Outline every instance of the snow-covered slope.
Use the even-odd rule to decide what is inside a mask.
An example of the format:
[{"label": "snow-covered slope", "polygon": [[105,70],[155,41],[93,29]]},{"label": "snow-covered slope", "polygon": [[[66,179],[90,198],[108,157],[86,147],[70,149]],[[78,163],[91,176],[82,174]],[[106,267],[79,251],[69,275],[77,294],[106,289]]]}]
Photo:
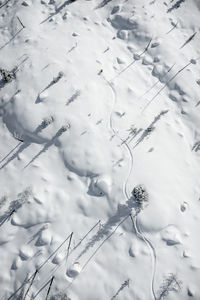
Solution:
[{"label": "snow-covered slope", "polygon": [[[199,227],[200,223],[200,170],[199,166],[200,138],[199,98],[200,84],[199,16],[200,12],[200,0],[101,0],[9,0],[3,0],[0,6],[0,222],[0,299],[42,299],[100,300],[113,299],[129,300],[165,299],[200,299],[200,259]],[[141,194],[146,201],[141,210],[141,200],[136,197]]]}]

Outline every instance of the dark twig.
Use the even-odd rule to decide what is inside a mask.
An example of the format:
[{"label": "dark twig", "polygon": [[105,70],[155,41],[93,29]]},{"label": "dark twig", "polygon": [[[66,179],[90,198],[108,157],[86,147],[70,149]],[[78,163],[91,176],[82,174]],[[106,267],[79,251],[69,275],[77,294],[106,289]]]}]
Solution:
[{"label": "dark twig", "polygon": [[26,57],[21,61],[23,62],[21,62],[14,68],[13,72],[15,73],[19,71],[20,66],[24,64],[29,58],[28,56]]},{"label": "dark twig", "polygon": [[168,73],[170,72],[175,65],[175,62],[167,71],[167,72],[160,77],[161,78],[157,80],[144,94],[139,97],[139,99],[143,98],[146,94],[150,92],[160,81],[161,83],[161,80],[165,78]]},{"label": "dark twig", "polygon": [[[134,64],[137,60],[134,59],[131,63],[119,72],[115,77],[110,80],[110,82],[117,78],[119,76]],[[142,53],[139,54],[139,58],[146,52],[147,52],[148,49],[151,43],[152,39],[153,38],[151,38],[148,43],[146,47],[145,48]]]},{"label": "dark twig", "polygon": [[176,28],[178,24],[178,20],[177,23],[173,25],[172,29],[171,29],[165,34],[168,34]]},{"label": "dark twig", "polygon": [[14,208],[3,220],[2,222],[1,220],[0,226],[1,226],[13,215],[16,211]]},{"label": "dark twig", "polygon": [[71,244],[73,233],[73,231],[70,236],[69,242],[68,245],[67,253],[66,260],[66,264],[68,259],[69,253],[69,252]]},{"label": "dark twig", "polygon": [[59,13],[67,6],[73,3],[74,2],[76,1],[74,0],[66,0],[63,4],[56,9],[54,13],[50,14],[47,18],[40,23],[41,24],[46,23],[44,22],[48,21],[53,17]]},{"label": "dark twig", "polygon": [[129,215],[133,225],[133,227],[136,233],[136,231],[134,221],[131,213],[130,215]]},{"label": "dark twig", "polygon": [[157,92],[155,96],[152,97],[152,98],[146,105],[142,111],[142,114],[147,108],[155,99],[166,87],[174,78],[186,68],[193,63],[190,61],[189,63],[185,65],[185,66],[175,73],[175,75],[170,78],[161,89]]},{"label": "dark twig", "polygon": [[[57,247],[55,251],[41,264],[37,270],[39,273],[39,270],[41,270],[47,262],[51,259],[53,255],[55,255],[59,249],[63,246],[66,241],[70,238],[71,234],[58,246],[60,247]],[[7,300],[9,300],[13,298],[17,293],[22,287],[23,289],[24,285],[31,280],[32,280],[33,276],[34,278],[35,271],[28,279],[25,283],[24,283],[12,294],[11,295]]]},{"label": "dark twig", "polygon": [[[120,221],[113,231],[108,235],[96,249],[93,253],[87,260],[83,266],[81,270],[82,272],[85,269],[88,264],[100,249],[103,245],[116,231],[120,226],[121,225],[126,221],[129,216],[129,215],[130,214],[126,215],[126,217],[121,220],[123,221]],[[74,281],[74,280],[79,276],[75,277],[71,283],[70,283],[66,289],[70,288]]]},{"label": "dark twig", "polygon": [[113,0],[104,0],[95,8],[97,9],[102,8],[108,4],[108,3],[112,1]]},{"label": "dark twig", "polygon": [[180,48],[181,49],[185,46],[192,40],[193,40],[193,39],[197,33],[196,31],[195,33],[190,36],[186,41]]},{"label": "dark twig", "polygon": [[22,22],[18,16],[17,17],[17,18],[22,27],[25,28],[24,24]]},{"label": "dark twig", "polygon": [[0,160],[0,163],[2,163],[13,151],[21,145],[21,142],[17,144],[5,157]]},{"label": "dark twig", "polygon": [[[54,269],[51,273],[55,275],[55,271],[56,273],[57,271],[60,267],[63,262],[65,261],[66,257],[71,255],[73,251],[75,251],[81,244],[90,233],[100,224],[101,220],[100,220],[90,229],[72,249],[69,253],[67,253],[63,259],[63,260],[59,267],[57,265],[56,269]],[[71,238],[73,233],[73,231],[69,236],[69,238]],[[70,251],[70,246],[71,242],[70,241],[68,248]],[[37,292],[37,295],[35,297],[39,294]]]},{"label": "dark twig", "polygon": [[9,3],[11,0],[8,0],[0,6],[0,9]]},{"label": "dark twig", "polygon": [[167,10],[167,14],[168,13],[175,9],[178,9],[183,2],[185,2],[185,0],[178,0],[172,7]]},{"label": "dark twig", "polygon": [[77,41],[74,46],[68,50],[67,54],[68,54],[74,50],[77,46]]},{"label": "dark twig", "polygon": [[80,246],[80,245],[84,239],[88,236],[91,231],[93,231],[94,228],[100,224],[101,220],[99,220],[85,235],[71,251],[70,253],[71,255],[72,251],[73,251]]},{"label": "dark twig", "polygon": [[[45,287],[49,285],[47,284],[49,284],[53,281],[54,277],[54,276],[50,278],[40,289],[34,296],[33,299],[35,299],[42,291],[42,289],[43,291]],[[48,296],[49,295],[45,296],[48,297]],[[47,299],[46,297],[45,300]],[[49,292],[49,289],[48,290]]]},{"label": "dark twig", "polygon": [[42,269],[45,264],[52,258],[52,256],[56,254],[57,252],[64,244],[71,236],[71,233],[61,244],[57,249],[56,247],[56,250],[42,263],[38,269],[38,271]]},{"label": "dark twig", "polygon": [[28,293],[32,286],[35,278],[38,272],[37,268],[33,276],[29,286],[24,296],[23,300],[25,300],[27,295],[28,295]]},{"label": "dark twig", "polygon": [[48,296],[50,292],[54,278],[54,276],[53,276],[50,281],[49,287],[47,293],[45,300],[49,299],[48,298]]}]

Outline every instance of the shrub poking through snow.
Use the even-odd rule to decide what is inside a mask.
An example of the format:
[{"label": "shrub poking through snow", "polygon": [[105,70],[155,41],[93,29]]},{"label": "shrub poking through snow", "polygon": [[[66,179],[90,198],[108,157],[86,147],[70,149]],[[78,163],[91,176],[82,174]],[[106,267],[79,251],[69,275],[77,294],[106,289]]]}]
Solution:
[{"label": "shrub poking through snow", "polygon": [[7,197],[5,196],[4,196],[0,198],[0,209],[5,205],[7,201]]},{"label": "shrub poking through snow", "polygon": [[134,188],[132,192],[132,194],[137,205],[137,206],[139,209],[143,209],[146,201],[147,204],[148,200],[148,194],[144,186],[143,185],[139,185],[135,187]]},{"label": "shrub poking through snow", "polygon": [[6,222],[4,221],[9,220],[10,217],[22,207],[22,205],[28,202],[30,197],[32,196],[32,191],[30,187],[27,187],[22,193],[18,194],[18,199],[16,200],[11,201],[11,202],[8,209],[7,210],[2,217],[1,215],[0,218],[0,226],[1,226]]},{"label": "shrub poking through snow", "polygon": [[49,116],[49,117],[43,119],[42,124],[43,128],[45,128],[52,123],[53,123],[54,119],[53,116]]},{"label": "shrub poking through snow", "polygon": [[175,274],[171,273],[163,282],[160,288],[159,295],[157,299],[159,300],[166,299],[166,298],[171,291],[178,292],[181,290],[181,286],[182,282],[179,280]]},{"label": "shrub poking through snow", "polygon": [[61,292],[51,297],[50,300],[70,300],[72,299],[68,297],[67,294]]},{"label": "shrub poking through snow", "polygon": [[192,149],[193,151],[198,152],[200,149],[200,141],[199,141],[195,143]]},{"label": "shrub poking through snow", "polygon": [[18,194],[20,204],[22,205],[27,202],[32,195],[32,189],[31,187],[27,187],[22,193]]},{"label": "shrub poking through snow", "polygon": [[156,127],[151,126],[149,127],[145,130],[145,131],[147,135],[151,134],[155,128]]},{"label": "shrub poking through snow", "polygon": [[130,279],[125,280],[124,282],[113,297],[110,299],[113,300],[115,299],[118,298],[119,292],[120,294],[121,290],[122,292],[125,287],[129,287]]},{"label": "shrub poking through snow", "polygon": [[67,124],[62,126],[60,130],[62,131],[60,132],[64,132],[68,130],[69,128],[70,130],[70,125],[68,122]]},{"label": "shrub poking through snow", "polygon": [[61,71],[60,71],[57,76],[58,77],[53,78],[53,83],[57,83],[64,75],[65,74]]},{"label": "shrub poking through snow", "polygon": [[3,81],[7,83],[11,82],[14,78],[15,80],[15,73],[13,71],[9,71],[5,69],[1,69],[0,67],[0,74],[2,78]]}]

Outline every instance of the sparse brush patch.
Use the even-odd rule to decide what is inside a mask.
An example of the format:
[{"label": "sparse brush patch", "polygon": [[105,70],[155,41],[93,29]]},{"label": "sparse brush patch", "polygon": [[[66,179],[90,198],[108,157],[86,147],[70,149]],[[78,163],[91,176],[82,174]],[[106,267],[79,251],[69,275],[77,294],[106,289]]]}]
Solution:
[{"label": "sparse brush patch", "polygon": [[125,280],[124,282],[113,297],[110,299],[113,300],[116,298],[118,298],[119,292],[120,294],[121,290],[122,292],[125,287],[129,287],[130,279]]},{"label": "sparse brush patch", "polygon": [[22,193],[18,194],[19,200],[18,198],[18,202],[22,205],[27,202],[31,195],[32,196],[33,194],[32,189],[31,187],[27,187]]},{"label": "sparse brush patch", "polygon": [[2,196],[0,199],[0,210],[6,203],[8,198],[6,197],[8,196]]},{"label": "sparse brush patch", "polygon": [[30,187],[27,187],[22,193],[18,194],[18,199],[16,200],[11,201],[11,202],[8,209],[7,210],[1,217],[0,215],[0,226],[2,226],[6,221],[10,219],[13,214],[15,213],[21,208],[23,204],[27,203],[29,199],[32,194],[32,191]]},{"label": "sparse brush patch", "polygon": [[13,71],[9,71],[5,69],[1,69],[0,67],[0,74],[2,78],[2,80],[6,83],[8,83],[15,79],[15,73]]},{"label": "sparse brush patch", "polygon": [[169,292],[173,291],[177,293],[178,292],[182,289],[181,288],[182,283],[177,277],[175,274],[171,273],[163,282],[158,293],[158,300],[166,299],[167,295],[168,297]]},{"label": "sparse brush patch", "polygon": [[151,126],[149,127],[144,131],[148,134],[148,135],[152,133],[155,128],[156,127]]},{"label": "sparse brush patch", "polygon": [[61,292],[55,295],[51,296],[50,300],[70,300],[72,299],[68,297],[66,293],[63,293]]},{"label": "sparse brush patch", "polygon": [[79,90],[77,90],[68,100],[66,104],[67,105],[68,105],[74,101],[81,95],[81,91]]},{"label": "sparse brush patch", "polygon": [[144,186],[143,185],[139,185],[135,187],[134,188],[132,192],[132,194],[134,198],[135,202],[137,206],[137,208],[142,209],[144,208],[145,203],[147,203],[149,199],[148,194]]}]

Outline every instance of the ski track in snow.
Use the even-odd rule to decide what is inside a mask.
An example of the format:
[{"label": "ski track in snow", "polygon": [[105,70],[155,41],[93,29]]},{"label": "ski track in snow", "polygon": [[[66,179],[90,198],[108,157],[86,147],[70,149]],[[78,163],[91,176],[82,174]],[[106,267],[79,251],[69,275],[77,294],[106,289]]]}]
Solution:
[{"label": "ski track in snow", "polygon": [[[112,117],[115,105],[117,101],[117,94],[115,89],[112,84],[112,82],[108,82],[104,77],[105,80],[112,90],[114,99],[113,102],[113,108],[110,115],[110,125],[112,130],[115,135],[125,146],[130,157],[130,168],[128,173],[127,178],[124,182],[123,187],[124,195],[127,201],[131,198],[130,192],[128,195],[128,184],[133,168],[133,155],[131,150],[127,142],[123,142],[125,141],[117,134],[117,130],[113,126]],[[153,299],[156,300],[156,296],[154,288],[155,275],[156,271],[156,251],[153,245],[152,244],[145,236],[141,231],[137,223],[137,212],[134,217],[135,220],[134,225],[136,233],[137,236],[144,241],[150,250],[150,254],[152,259],[152,271],[151,288]]]}]

